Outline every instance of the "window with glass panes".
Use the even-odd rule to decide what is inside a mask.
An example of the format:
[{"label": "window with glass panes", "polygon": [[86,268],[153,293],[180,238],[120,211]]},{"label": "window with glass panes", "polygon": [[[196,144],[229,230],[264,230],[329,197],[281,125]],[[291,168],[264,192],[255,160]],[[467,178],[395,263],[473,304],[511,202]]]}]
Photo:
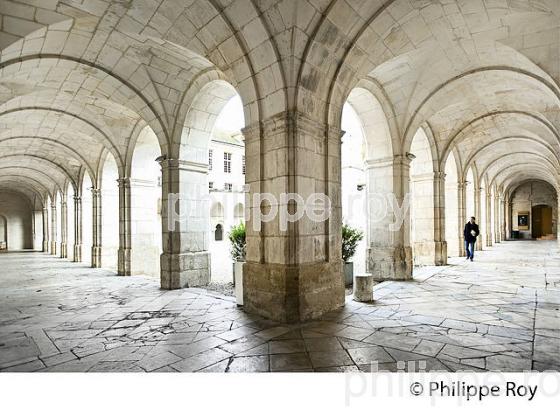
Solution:
[{"label": "window with glass panes", "polygon": [[231,173],[231,169],[232,155],[231,153],[224,152],[224,173]]}]

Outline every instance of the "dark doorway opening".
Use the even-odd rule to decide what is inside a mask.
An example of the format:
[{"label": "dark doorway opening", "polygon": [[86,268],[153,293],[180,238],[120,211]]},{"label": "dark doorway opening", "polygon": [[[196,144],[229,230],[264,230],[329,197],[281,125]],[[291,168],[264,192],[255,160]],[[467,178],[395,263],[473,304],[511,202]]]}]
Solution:
[{"label": "dark doorway opening", "polygon": [[544,237],[548,235],[552,235],[552,208],[548,206],[544,205],[539,205],[532,208],[532,237],[536,239]]}]

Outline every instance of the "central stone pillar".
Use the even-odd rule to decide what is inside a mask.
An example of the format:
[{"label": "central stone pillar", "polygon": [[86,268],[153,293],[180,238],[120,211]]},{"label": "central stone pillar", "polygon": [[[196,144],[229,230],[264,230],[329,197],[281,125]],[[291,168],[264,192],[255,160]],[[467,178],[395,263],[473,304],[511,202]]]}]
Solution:
[{"label": "central stone pillar", "polygon": [[49,221],[48,208],[45,204],[42,209],[42,218],[43,234],[42,247],[42,251],[47,253],[50,251],[49,246]]},{"label": "central stone pillar", "polygon": [[56,203],[53,202],[51,205],[51,227],[50,233],[51,231],[50,240],[50,254],[52,255],[56,255],[57,251],[57,212]]},{"label": "central stone pillar", "polygon": [[255,124],[244,129],[247,168],[246,179],[249,189],[246,199],[246,208],[250,214],[247,223],[247,253],[243,281],[244,310],[287,323],[313,319],[344,305],[345,292],[342,262],[341,199],[340,195],[341,167],[340,156],[342,131],[336,128],[329,129],[300,113],[289,111],[272,117],[261,123]]},{"label": "central stone pillar", "polygon": [[102,193],[100,188],[92,188],[91,193],[92,191],[92,239],[91,266],[95,268],[100,268],[102,265]]},{"label": "central stone pillar", "polygon": [[80,195],[76,195],[73,197],[74,203],[74,243],[73,262],[82,262],[82,200]]},{"label": "central stone pillar", "polygon": [[118,261],[117,271],[119,276],[131,276],[131,197],[130,178],[126,177],[117,179],[119,192],[119,238]]},{"label": "central stone pillar", "polygon": [[[210,282],[211,272],[210,254],[208,250],[209,242],[210,212],[207,175],[209,165],[174,159],[162,159],[160,163],[162,170],[162,228],[163,252],[160,257],[161,269],[161,288],[166,289],[176,289],[181,287],[206,285]],[[230,255],[215,255],[226,259]]]},{"label": "central stone pillar", "polygon": [[462,181],[458,183],[457,195],[458,193],[458,234],[459,252],[459,256],[462,257],[466,256],[465,243],[464,233],[464,229],[466,222],[466,181]]},{"label": "central stone pillar", "polygon": [[492,200],[491,192],[487,192],[486,195],[485,201],[486,223],[485,229],[486,233],[486,244],[489,248],[493,245],[492,234],[493,233],[492,228],[492,214],[491,209],[492,203],[491,198]]},{"label": "central stone pillar", "polygon": [[67,206],[66,195],[63,195],[61,202],[61,232],[60,255],[61,258],[67,258],[67,246],[68,224],[68,210]]},{"label": "central stone pillar", "polygon": [[402,156],[396,156],[366,162],[368,229],[366,256],[366,272],[371,273],[376,281],[387,280],[407,280],[412,279],[412,249],[410,245],[410,200],[409,187],[410,159]]},{"label": "central stone pillar", "polygon": [[477,239],[476,244],[476,250],[479,251],[483,250],[483,233],[486,229],[480,224],[482,223],[481,216],[482,215],[481,210],[481,186],[475,186],[474,191],[474,210],[475,214],[476,222],[479,226],[480,235]]}]

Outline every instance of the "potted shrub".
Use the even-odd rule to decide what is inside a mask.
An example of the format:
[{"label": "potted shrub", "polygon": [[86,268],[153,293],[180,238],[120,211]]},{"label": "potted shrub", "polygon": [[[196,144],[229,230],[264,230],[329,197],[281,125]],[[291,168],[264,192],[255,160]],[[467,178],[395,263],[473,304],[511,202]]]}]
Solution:
[{"label": "potted shrub", "polygon": [[231,227],[228,237],[231,245],[230,253],[234,262],[233,265],[233,280],[236,300],[238,305],[243,305],[243,266],[245,262],[246,250],[246,230],[244,222],[241,222],[237,225]]},{"label": "potted shrub", "polygon": [[350,261],[354,255],[357,247],[359,243],[363,238],[363,232],[358,229],[353,228],[346,224],[342,224],[342,257],[344,264],[345,285],[348,286],[352,285],[353,281],[353,262]]}]

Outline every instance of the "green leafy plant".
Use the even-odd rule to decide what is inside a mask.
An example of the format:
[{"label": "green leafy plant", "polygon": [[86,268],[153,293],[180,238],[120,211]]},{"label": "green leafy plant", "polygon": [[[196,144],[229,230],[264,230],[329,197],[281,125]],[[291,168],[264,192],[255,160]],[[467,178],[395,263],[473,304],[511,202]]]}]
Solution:
[{"label": "green leafy plant", "polygon": [[345,262],[349,262],[354,255],[357,247],[359,243],[363,238],[363,232],[358,229],[353,228],[346,224],[342,224],[342,258]]},{"label": "green leafy plant", "polygon": [[237,225],[232,226],[229,233],[228,238],[231,244],[231,248],[230,252],[232,257],[234,261],[245,261],[246,251],[246,228],[244,223],[241,222]]}]

